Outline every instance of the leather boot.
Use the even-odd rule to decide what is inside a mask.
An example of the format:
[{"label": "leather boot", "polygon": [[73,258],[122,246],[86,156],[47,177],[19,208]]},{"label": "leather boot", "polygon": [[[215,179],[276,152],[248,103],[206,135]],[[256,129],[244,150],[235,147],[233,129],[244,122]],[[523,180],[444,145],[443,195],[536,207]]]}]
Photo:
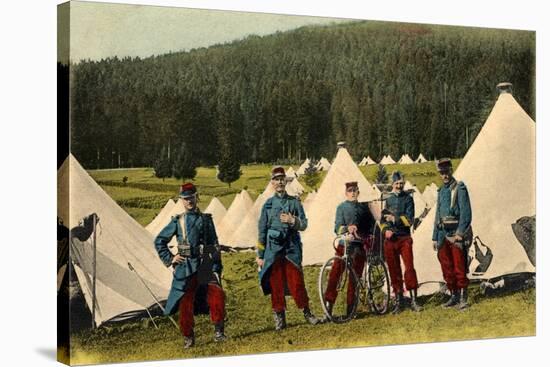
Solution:
[{"label": "leather boot", "polygon": [[403,311],[403,294],[400,292],[395,295],[395,303],[394,307],[392,311],[392,314],[397,314]]},{"label": "leather boot", "polygon": [[285,311],[280,311],[282,312],[274,312],[273,315],[274,315],[275,329],[277,331],[279,331],[285,328],[286,328],[286,318]]},{"label": "leather boot", "polygon": [[309,324],[314,325],[318,324],[320,321],[311,313],[310,309],[306,307],[306,308],[303,309],[303,314],[305,319]]},{"label": "leather boot", "polygon": [[183,339],[183,347],[184,349],[188,349],[194,346],[195,342],[194,334],[190,335],[192,336],[184,336]]},{"label": "leather boot", "polygon": [[461,288],[459,292],[460,298],[459,296],[459,301],[456,307],[457,307],[458,310],[463,310],[469,307],[468,301],[467,300],[468,296],[467,292],[467,288]]},{"label": "leather boot", "polygon": [[225,334],[224,333],[224,323],[222,320],[222,322],[215,324],[215,328],[214,339],[215,342],[221,342],[226,340],[227,338]]},{"label": "leather boot", "polygon": [[416,312],[419,312],[423,310],[423,308],[417,304],[417,290],[415,289],[412,290],[410,290],[411,304],[411,309]]},{"label": "leather boot", "polygon": [[452,307],[458,304],[459,300],[459,295],[458,291],[452,291],[451,294],[451,296],[447,302],[442,305],[443,308],[447,308]]}]

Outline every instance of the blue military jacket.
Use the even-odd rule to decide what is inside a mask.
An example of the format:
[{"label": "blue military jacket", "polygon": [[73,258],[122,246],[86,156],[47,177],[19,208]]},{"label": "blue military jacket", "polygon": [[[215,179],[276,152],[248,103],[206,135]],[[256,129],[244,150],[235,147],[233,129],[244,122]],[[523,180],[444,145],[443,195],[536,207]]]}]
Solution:
[{"label": "blue military jacket", "polygon": [[[302,261],[302,245],[299,231],[304,231],[307,227],[307,219],[300,200],[294,197],[285,193],[281,195],[276,193],[264,203],[260,215],[258,227],[258,235],[257,254],[259,258],[264,260],[264,264],[259,273],[260,283],[264,294],[270,294],[269,277],[270,269],[277,257],[284,256],[290,261],[300,268]],[[294,226],[285,223],[281,223],[279,215],[284,212],[292,214],[296,218]]]},{"label": "blue military jacket", "polygon": [[412,226],[414,222],[414,211],[415,213],[414,201],[412,195],[402,190],[400,193],[391,192],[388,198],[387,197],[385,208],[393,214],[395,218],[395,222],[393,223],[386,221],[384,217],[381,218],[381,228],[384,232],[386,230],[391,230],[398,236],[403,236],[410,235]]},{"label": "blue military jacket", "polygon": [[[186,231],[184,234],[180,219],[181,215],[175,215],[154,240],[154,246],[162,262],[168,267],[172,265],[173,256],[169,249],[168,244],[175,235],[179,244],[182,243],[186,232],[187,236],[187,242],[191,247],[191,256],[186,258],[181,264],[175,266],[171,288],[166,305],[165,310],[166,315],[176,313],[178,309],[179,301],[186,291],[189,284],[190,277],[197,272],[201,263],[200,250],[200,245],[217,245],[218,241],[217,236],[211,215],[202,213],[198,210],[185,213],[185,221]],[[213,257],[212,271],[220,274],[222,270],[222,263],[219,254]]]},{"label": "blue military jacket", "polygon": [[356,225],[358,228],[358,232],[361,237],[365,238],[372,232],[372,228],[374,224],[374,219],[368,205],[366,202],[350,201],[347,200],[338,205],[336,210],[334,232],[337,235],[345,233],[349,230],[346,228],[350,225]]},{"label": "blue military jacket", "polygon": [[[436,208],[435,220],[432,240],[438,242],[438,247],[442,246],[446,236],[459,235],[463,237],[471,224],[472,218],[472,214],[469,196],[466,186],[463,182],[458,182],[453,178],[448,184],[444,185],[438,189],[438,194]],[[446,217],[453,217],[458,219],[458,227],[454,230],[447,230],[441,227],[441,220]],[[451,203],[454,189],[456,193],[454,203]]]}]

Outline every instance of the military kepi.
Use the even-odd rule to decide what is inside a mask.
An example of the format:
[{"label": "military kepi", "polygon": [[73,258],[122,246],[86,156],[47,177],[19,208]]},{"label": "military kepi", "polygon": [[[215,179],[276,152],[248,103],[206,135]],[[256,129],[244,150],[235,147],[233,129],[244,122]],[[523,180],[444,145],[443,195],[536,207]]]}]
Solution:
[{"label": "military kepi", "polygon": [[284,168],[281,166],[276,166],[272,169],[271,174],[271,179],[282,176],[285,177],[286,175]]},{"label": "military kepi", "polygon": [[186,183],[182,185],[181,186],[179,196],[183,198],[186,198],[191,197],[195,195],[197,191],[195,185],[192,183]]},{"label": "military kepi", "polygon": [[392,183],[394,183],[398,181],[403,181],[404,179],[404,178],[403,174],[399,171],[394,171],[392,174]]},{"label": "military kepi", "polygon": [[358,182],[356,181],[352,181],[354,182],[346,182],[346,184],[345,182],[346,190],[349,190],[351,188],[358,188]]},{"label": "military kepi", "polygon": [[438,160],[437,160],[436,164],[438,172],[448,172],[452,167],[452,163],[450,158],[442,158]]}]

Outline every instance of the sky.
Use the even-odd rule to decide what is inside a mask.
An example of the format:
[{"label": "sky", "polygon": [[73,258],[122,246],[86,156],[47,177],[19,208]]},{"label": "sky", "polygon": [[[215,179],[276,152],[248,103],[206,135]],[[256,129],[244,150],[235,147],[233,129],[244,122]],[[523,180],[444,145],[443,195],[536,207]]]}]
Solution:
[{"label": "sky", "polygon": [[[334,23],[351,20],[344,19],[229,11],[192,9],[188,8],[83,2],[77,1],[70,4],[70,58],[74,63],[84,59],[98,60],[115,55],[119,57],[132,56],[145,57],[201,47],[206,47],[218,43],[223,43],[244,38],[250,34],[265,35],[297,28],[305,25]],[[59,47],[59,60],[67,60],[66,47]]]}]

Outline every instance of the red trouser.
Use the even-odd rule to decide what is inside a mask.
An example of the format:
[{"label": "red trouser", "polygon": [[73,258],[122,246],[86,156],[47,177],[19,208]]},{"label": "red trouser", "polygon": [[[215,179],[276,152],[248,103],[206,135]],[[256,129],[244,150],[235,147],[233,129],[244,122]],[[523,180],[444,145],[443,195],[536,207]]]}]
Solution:
[{"label": "red trouser", "polygon": [[[331,270],[329,274],[327,288],[324,295],[327,302],[334,304],[338,295],[337,286],[339,280],[345,268],[345,264],[343,260],[335,259]],[[362,249],[355,252],[354,256],[352,256],[352,266],[358,278],[361,278],[365,263],[366,256]],[[346,301],[348,305],[353,305],[356,285],[350,276],[348,284]],[[344,246],[339,245],[336,250],[336,256],[343,256]]]},{"label": "red trouser", "polygon": [[403,277],[401,268],[400,255],[403,260],[405,268],[405,285],[407,290],[414,290],[418,288],[418,283],[415,268],[414,270],[413,253],[412,246],[413,242],[411,236],[399,236],[394,242],[387,238],[384,243],[384,254],[390,275],[392,287],[395,294],[402,293],[403,291]]},{"label": "red trouser", "polygon": [[469,283],[466,272],[466,264],[464,251],[446,240],[438,252],[438,258],[441,265],[443,276],[449,291],[455,291],[459,289],[467,288]]},{"label": "red trouser", "polygon": [[[191,278],[189,287],[181,299],[179,305],[179,323],[182,334],[187,337],[193,336],[194,316],[194,301],[197,288],[198,287],[197,274],[194,274]],[[224,292],[220,285],[213,283],[209,283],[207,286],[207,300],[210,311],[210,317],[213,324],[221,323],[224,320],[225,308]]]},{"label": "red trouser", "polygon": [[281,312],[285,310],[285,284],[299,309],[303,309],[308,307],[309,301],[304,281],[303,274],[300,269],[287,259],[285,257],[281,257],[274,262],[271,268],[270,280],[272,309],[276,312]]}]

